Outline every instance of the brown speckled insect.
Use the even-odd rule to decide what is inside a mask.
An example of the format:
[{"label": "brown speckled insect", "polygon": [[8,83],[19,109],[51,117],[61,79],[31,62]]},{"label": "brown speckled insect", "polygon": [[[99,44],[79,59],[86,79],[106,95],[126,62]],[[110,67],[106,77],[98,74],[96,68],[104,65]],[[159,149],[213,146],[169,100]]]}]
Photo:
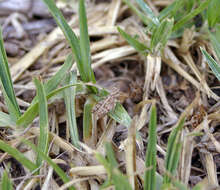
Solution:
[{"label": "brown speckled insect", "polygon": [[96,115],[98,119],[104,117],[109,111],[113,110],[115,106],[117,101],[118,101],[117,99],[120,95],[120,90],[118,88],[114,87],[112,87],[110,91],[110,94],[107,96],[102,100],[97,103],[93,108],[92,112]]}]

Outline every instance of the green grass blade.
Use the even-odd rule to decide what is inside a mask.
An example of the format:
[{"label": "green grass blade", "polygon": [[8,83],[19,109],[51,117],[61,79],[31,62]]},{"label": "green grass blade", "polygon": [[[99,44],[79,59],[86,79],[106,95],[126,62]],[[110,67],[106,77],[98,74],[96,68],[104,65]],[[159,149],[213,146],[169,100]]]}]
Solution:
[{"label": "green grass blade", "polygon": [[153,104],[151,109],[151,113],[149,127],[149,133],[147,149],[146,156],[146,160],[145,164],[146,168],[152,167],[153,168],[145,172],[144,189],[145,190],[151,190],[156,189],[156,139],[157,141],[156,130],[157,121],[156,112],[156,108],[155,104]]},{"label": "green grass blade", "polygon": [[105,145],[106,156],[106,160],[101,154],[97,153],[96,156],[97,160],[104,166],[107,172],[108,176],[108,178],[106,182],[102,185],[102,189],[105,188],[106,188],[111,185],[114,185],[116,190],[120,190],[124,189],[128,190],[132,190],[131,186],[129,183],[128,178],[121,173],[118,169],[118,163],[117,163],[111,143],[107,142]]},{"label": "green grass blade", "polygon": [[74,60],[72,54],[69,54],[66,59],[64,63],[58,72],[50,79],[44,84],[44,87],[46,94],[50,93],[51,91],[57,88],[57,87],[64,78],[65,77],[65,73],[67,73],[71,68],[74,62]]},{"label": "green grass blade", "polygon": [[170,17],[174,16],[179,9],[182,8],[183,4],[183,0],[175,0],[175,1],[165,8],[160,12],[158,17],[160,21],[161,21],[166,18],[169,17]]},{"label": "green grass blade", "polygon": [[177,22],[174,26],[173,31],[175,31],[179,29],[185,24],[192,19],[206,8],[209,4],[211,0],[208,0],[204,1],[194,10],[189,13]]},{"label": "green grass blade", "polygon": [[[39,103],[39,117],[40,129],[40,133],[38,141],[38,149],[39,149],[45,154],[47,154],[48,150],[49,132],[48,115],[48,109],[46,95],[43,85],[40,81],[35,78],[34,81],[35,85],[37,89],[37,95]],[[39,154],[37,154],[37,158],[36,163],[38,167],[41,165],[43,160]]]},{"label": "green grass blade", "polygon": [[0,141],[0,148],[1,150],[6,152],[14,158],[19,162],[25,167],[31,171],[33,171],[37,169],[37,165],[32,162],[23,155],[25,154],[23,154],[16,149],[12,147],[8,144],[1,140]]},{"label": "green grass blade", "polygon": [[5,113],[0,111],[0,127],[8,127],[15,128],[16,124],[11,118],[8,114]]},{"label": "green grass blade", "polygon": [[160,23],[158,19],[155,15],[151,9],[147,4],[147,3],[142,0],[136,0],[137,3],[142,10],[149,19],[153,23],[154,23],[157,27]]},{"label": "green grass blade", "polygon": [[[180,132],[182,128],[184,125],[185,117],[181,118],[177,126],[171,133],[168,139],[167,151],[165,161],[165,167],[167,172],[171,175],[175,175],[176,170],[178,165],[180,153],[181,146],[180,137]],[[171,181],[170,177],[166,174],[165,175],[163,181],[164,184],[170,183]]]},{"label": "green grass blade", "polygon": [[125,127],[130,127],[131,122],[132,120],[125,109],[124,108],[121,104],[117,102],[114,110],[109,112],[108,115],[117,122],[121,124],[127,126]]},{"label": "green grass blade", "polygon": [[200,190],[204,189],[201,184],[199,184],[195,185],[192,189],[193,190]]},{"label": "green grass blade", "polygon": [[220,81],[220,65],[207,53],[204,49],[200,48],[203,54],[204,55],[209,66],[219,81]]},{"label": "green grass blade", "polygon": [[119,27],[117,27],[117,28],[119,32],[130,45],[135,48],[138,52],[143,53],[149,52],[150,50],[149,48],[142,43],[137,40],[130,35],[128,34],[123,30]]},{"label": "green grass blade", "polygon": [[[45,92],[47,95],[53,90],[57,88],[60,83],[65,77],[67,75],[65,75],[71,68],[74,62],[72,54],[69,54],[66,59],[64,63],[56,74],[49,79],[44,85]],[[32,100],[31,104],[32,104],[36,103],[37,99],[37,97],[36,97]]]},{"label": "green grass blade", "polygon": [[112,178],[113,182],[113,183],[115,186],[115,190],[132,190],[132,188],[129,182],[127,177],[125,176],[120,172],[117,173],[119,174],[113,174]]},{"label": "green grass blade", "polygon": [[148,25],[152,23],[151,20],[152,19],[150,19],[144,14],[135,7],[130,1],[131,0],[123,0],[123,2],[127,4],[130,9],[139,17],[144,24]]},{"label": "green grass blade", "polygon": [[[65,106],[66,106],[67,118],[69,128],[71,137],[72,144],[78,148],[79,148],[79,139],[77,126],[76,119],[75,107],[75,103],[76,87],[72,87],[67,89],[63,91]],[[74,73],[70,73],[69,77],[66,77],[65,85],[66,84],[75,84],[77,81],[77,76],[75,72]]]},{"label": "green grass blade", "polygon": [[11,77],[9,69],[8,62],[6,54],[4,47],[2,34],[1,27],[0,30],[0,75],[1,83],[3,90],[3,95],[5,96],[6,104],[7,104],[9,113],[12,119],[15,121],[18,119],[21,114],[20,111],[15,95],[14,91]]},{"label": "green grass blade", "polygon": [[[46,155],[43,151],[38,148],[33,144],[30,142],[26,140],[23,140],[24,143],[31,147],[31,149],[35,151],[38,155],[40,155],[42,159],[46,161],[52,168],[53,166],[54,171],[57,173],[64,183],[66,183],[70,181],[70,179],[62,169],[55,163],[54,163],[52,159]],[[68,189],[72,190],[76,190],[75,189],[73,186]]]},{"label": "green grass blade", "polygon": [[88,140],[91,137],[92,133],[93,122],[92,115],[92,109],[95,103],[91,98],[88,98],[86,101],[85,105],[84,103],[83,119],[83,137],[84,141]]},{"label": "green grass blade", "polygon": [[[25,112],[18,120],[16,123],[18,126],[22,126],[25,127],[29,125],[34,119],[38,114],[38,109],[39,103],[37,100],[35,103],[28,107],[28,108]],[[48,94],[46,96],[47,100],[48,100],[62,92],[64,90],[71,87],[75,86],[81,88],[82,86],[87,87],[91,87],[94,85],[80,83],[76,83],[76,84],[67,85],[60,88],[56,89],[52,91]]]},{"label": "green grass blade", "polygon": [[209,33],[210,38],[211,42],[212,45],[218,58],[218,61],[220,61],[220,41],[216,36],[211,33]]},{"label": "green grass blade", "polygon": [[213,0],[209,3],[207,11],[207,18],[209,27],[214,27],[218,21],[218,20],[220,16],[220,12],[218,8],[220,7],[220,1],[218,0]]},{"label": "green grass blade", "polygon": [[106,156],[111,168],[112,171],[113,169],[118,167],[118,164],[115,158],[114,151],[113,151],[111,143],[107,142],[105,145],[105,148]]},{"label": "green grass blade", "polygon": [[46,5],[53,16],[56,22],[63,32],[72,50],[75,60],[76,60],[78,69],[80,73],[80,75],[83,81],[87,81],[87,73],[85,73],[81,56],[79,41],[77,37],[73,31],[67,23],[64,17],[60,11],[56,6],[53,0],[43,0]]},{"label": "green grass blade", "polygon": [[11,181],[9,177],[8,178],[8,174],[6,170],[4,170],[1,181],[1,189],[4,190],[13,190],[13,186]]},{"label": "green grass blade", "polygon": [[174,20],[172,19],[166,19],[161,22],[162,23],[158,26],[159,27],[155,29],[155,32],[153,32],[151,40],[151,51],[157,51],[164,47],[165,46],[167,41],[171,34],[173,28]]},{"label": "green grass blade", "polygon": [[90,82],[90,81],[95,83],[95,77],[93,71],[91,67],[91,61],[90,46],[90,42],[88,32],[87,20],[85,6],[84,0],[79,0],[79,15],[80,33],[80,47],[82,59],[83,64],[84,68],[84,71],[86,75],[87,80],[86,81],[86,82]]}]

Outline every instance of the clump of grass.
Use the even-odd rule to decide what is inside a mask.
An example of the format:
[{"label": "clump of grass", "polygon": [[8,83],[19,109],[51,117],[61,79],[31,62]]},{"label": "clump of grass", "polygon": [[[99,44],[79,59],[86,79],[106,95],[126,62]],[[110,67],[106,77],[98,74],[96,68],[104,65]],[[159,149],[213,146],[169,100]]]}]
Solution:
[{"label": "clump of grass", "polygon": [[[15,96],[6,55],[4,48],[2,36],[0,30],[0,76],[2,89],[8,110],[9,115],[0,111],[0,122],[1,126],[10,126],[13,130],[24,129],[32,124],[33,120],[39,115],[39,122],[40,132],[37,146],[26,140],[21,141],[32,149],[37,155],[35,162],[32,161],[15,148],[0,139],[0,149],[9,154],[21,163],[27,169],[35,174],[39,173],[40,167],[46,162],[50,165],[63,181],[63,183],[67,183],[71,181],[71,177],[62,170],[48,155],[50,141],[49,136],[48,109],[48,100],[54,101],[53,98],[59,95],[64,99],[67,114],[68,128],[70,133],[72,145],[79,149],[81,149],[76,119],[75,100],[76,95],[86,95],[86,99],[83,110],[83,142],[89,142],[95,122],[93,108],[97,103],[109,96],[109,92],[95,84],[97,83],[91,65],[91,58],[90,45],[84,0],[79,0],[79,17],[80,35],[78,38],[67,23],[59,9],[56,6],[53,0],[43,0],[64,34],[72,50],[72,54],[68,55],[65,62],[58,72],[50,79],[44,83],[40,80],[34,79],[37,95],[33,100],[30,106],[22,115]],[[145,44],[127,33],[118,26],[119,33],[125,38],[128,43],[144,56],[163,56],[163,51],[169,39],[181,36],[185,27],[192,26],[192,18],[201,13],[208,20],[208,27],[215,28],[219,21],[218,17],[219,13],[212,10],[214,6],[219,5],[219,1],[215,0],[199,1],[190,1],[176,0],[156,16],[147,4],[142,0],[136,0],[138,8],[128,0],[123,0],[140,18],[147,27],[148,34],[151,36],[149,44]],[[182,144],[180,134],[185,122],[185,115],[179,118],[178,123],[169,136],[165,161],[165,173],[163,176],[157,173],[156,159],[157,153],[156,147],[157,143],[157,120],[156,103],[153,102],[151,109],[145,165],[146,169],[141,186],[146,190],[172,189],[174,188],[187,190],[186,186],[176,179],[176,175]],[[106,188],[114,185],[116,190],[127,189],[132,189],[129,178],[119,170],[119,165],[117,161],[111,144],[106,142],[105,149],[105,156],[100,153],[96,153],[95,157],[105,168],[107,175],[107,180],[102,184],[101,188]],[[122,104],[116,102],[113,110],[108,110],[107,115],[115,121],[129,128],[131,126],[132,120]],[[201,50],[214,74],[220,81],[220,68],[218,63],[201,47]],[[2,189],[12,189],[12,183],[6,169],[2,175],[1,184]],[[218,60],[220,60],[220,48],[217,34],[210,34],[210,38]],[[70,70],[75,60],[81,78],[77,78],[76,72]],[[200,189],[199,184],[192,189]],[[183,5],[188,9],[180,10]],[[72,185],[69,189],[76,189]],[[204,29],[208,33],[209,28]],[[184,15],[179,17],[180,12]],[[207,9],[207,13],[203,10]]]}]

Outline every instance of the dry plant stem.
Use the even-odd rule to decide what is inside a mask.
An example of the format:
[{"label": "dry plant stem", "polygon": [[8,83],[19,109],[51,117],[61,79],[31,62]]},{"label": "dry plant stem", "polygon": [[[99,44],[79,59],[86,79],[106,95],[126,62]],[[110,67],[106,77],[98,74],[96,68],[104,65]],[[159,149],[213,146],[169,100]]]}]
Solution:
[{"label": "dry plant stem", "polygon": [[38,179],[36,178],[32,178],[34,179],[31,179],[23,189],[24,190],[31,190],[38,181]]},{"label": "dry plant stem", "polygon": [[96,166],[91,166],[77,167],[71,168],[70,171],[71,176],[92,176],[97,175],[97,176],[101,175],[106,174],[106,171],[103,165],[98,165]]},{"label": "dry plant stem", "polygon": [[204,89],[201,84],[197,81],[183,69],[180,66],[180,62],[169,48],[167,48],[169,47],[165,48],[164,55],[162,56],[162,60],[169,66],[182,76],[191,83],[199,90],[200,90],[205,93],[209,96],[210,96],[216,100],[217,100],[220,98],[212,92],[210,92]]},{"label": "dry plant stem", "polygon": [[[55,28],[44,40],[45,41],[40,42],[28,53],[15,64],[11,67],[12,80],[14,82],[20,78],[22,73],[27,69],[33,64],[34,64],[37,59],[46,51],[49,45],[54,44],[52,43],[58,39],[59,39],[64,37],[62,32],[59,28]],[[108,28],[104,27],[100,28],[94,27],[92,27],[89,31],[91,35],[101,35],[104,33],[117,33],[117,30],[113,27]],[[95,10],[88,10],[88,22],[90,25],[90,20],[95,21],[100,20],[104,21],[103,20],[104,9],[101,10],[103,11],[99,11],[100,7],[97,7],[97,13],[98,14],[94,14]],[[78,19],[77,21],[76,16],[74,16],[69,23],[69,25],[74,26],[78,23]],[[77,35],[79,32],[79,30],[76,30]]]},{"label": "dry plant stem", "polygon": [[[54,144],[55,144],[66,151],[71,155],[75,149],[76,150],[77,150],[73,145],[67,142],[55,134],[50,132],[49,134],[51,139],[53,139]],[[39,128],[34,127],[32,128],[31,128],[29,132],[38,136],[39,136],[40,133]]]},{"label": "dry plant stem", "polygon": [[42,187],[42,190],[48,190],[50,186],[51,181],[53,172],[53,168],[51,167],[49,167],[47,175],[45,181],[44,179],[44,183]]},{"label": "dry plant stem", "polygon": [[121,0],[113,0],[110,5],[109,12],[108,12],[106,25],[109,26],[114,26],[116,22],[117,16],[118,18],[121,2]]},{"label": "dry plant stem", "polygon": [[166,110],[168,116],[173,124],[178,120],[177,115],[173,110],[169,104],[167,98],[165,94],[165,92],[162,82],[161,78],[160,76],[156,85],[156,88],[162,102],[164,106],[163,106]]},{"label": "dry plant stem", "polygon": [[90,179],[92,178],[88,177],[83,177],[85,178],[80,178],[71,180],[70,182],[66,183],[59,188],[58,190],[64,190],[68,188],[69,187],[70,187],[76,183],[77,183],[89,180]]},{"label": "dry plant stem", "polygon": [[204,78],[196,66],[194,62],[190,53],[188,52],[187,54],[183,54],[182,56],[188,65],[194,73],[202,86],[203,90],[204,88],[205,94],[207,94],[209,98],[210,96],[214,98],[216,100],[217,100],[220,98],[212,92]]},{"label": "dry plant stem", "polygon": [[180,158],[179,171],[179,180],[183,182],[183,183],[187,185],[189,181],[190,174],[191,168],[191,163],[192,155],[195,144],[194,139],[193,141],[193,136],[189,136],[189,130],[186,128],[182,130],[181,138],[183,142],[182,150]]},{"label": "dry plant stem", "polygon": [[135,175],[136,171],[136,136],[136,127],[137,117],[134,117],[130,127],[128,130],[128,137],[125,146],[125,153],[126,169],[127,175],[132,188],[133,190],[137,189],[137,180]]},{"label": "dry plant stem", "polygon": [[101,153],[104,154],[105,150],[104,151],[104,146],[106,142],[111,142],[115,132],[116,122],[112,119],[110,119],[103,133],[98,142],[96,146],[97,147],[96,150]]}]

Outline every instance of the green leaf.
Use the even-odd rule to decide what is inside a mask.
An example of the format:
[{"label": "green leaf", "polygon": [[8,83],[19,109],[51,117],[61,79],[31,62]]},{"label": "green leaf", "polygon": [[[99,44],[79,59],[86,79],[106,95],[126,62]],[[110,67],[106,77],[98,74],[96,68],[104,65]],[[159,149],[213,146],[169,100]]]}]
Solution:
[{"label": "green leaf", "polygon": [[[184,117],[180,119],[177,126],[171,133],[168,139],[167,151],[165,161],[165,166],[166,170],[169,174],[174,176],[178,165],[180,153],[181,148],[180,135],[181,129],[183,128],[185,120],[185,117]],[[171,180],[170,178],[166,173],[163,180],[164,185],[165,184],[167,184],[171,182]]]},{"label": "green leaf", "polygon": [[220,61],[220,40],[216,37],[217,36],[210,33],[209,34],[211,42],[212,45],[214,49],[219,61]]},{"label": "green leaf", "polygon": [[107,142],[105,144],[105,149],[106,155],[108,162],[110,165],[111,170],[113,170],[113,169],[118,167],[118,164],[115,158],[114,151],[113,151],[111,143]]},{"label": "green leaf", "polygon": [[83,118],[83,137],[84,141],[88,140],[91,137],[92,133],[93,122],[92,115],[92,109],[95,103],[92,98],[88,97],[84,105]]},{"label": "green leaf", "polygon": [[144,186],[144,190],[149,190],[156,189],[156,139],[157,141],[156,130],[157,124],[156,109],[155,104],[153,104],[151,109],[151,113],[149,127],[149,133],[147,149],[146,156],[146,160],[145,164],[146,168],[152,167],[151,169],[146,171],[145,174]]},{"label": "green leaf", "polygon": [[149,52],[150,50],[149,48],[142,43],[137,40],[130,35],[128,34],[123,30],[119,27],[117,27],[117,28],[119,32],[131,46],[135,48],[138,52],[142,53],[146,53],[145,51]]},{"label": "green leaf", "polygon": [[158,19],[155,15],[151,9],[147,4],[148,3],[146,3],[142,0],[136,0],[137,3],[142,10],[149,19],[150,21],[151,19],[151,22],[158,26],[160,23]]},{"label": "green leaf", "polygon": [[[36,101],[33,105],[32,103],[25,112],[18,120],[16,123],[18,126],[23,126],[25,127],[29,125],[34,119],[38,114],[38,108],[39,104],[38,103],[40,102]],[[64,90],[71,87],[76,86],[80,86],[80,87],[84,84],[80,83],[76,83],[78,84],[68,85],[54,90],[47,95],[46,96],[47,100],[48,100],[53,97],[60,93]]]},{"label": "green leaf", "polygon": [[11,77],[9,69],[8,62],[6,54],[4,47],[2,34],[1,27],[0,29],[0,77],[3,93],[3,94],[5,98],[9,113],[13,121],[16,121],[19,117],[21,115],[20,111],[15,95],[14,91]]},{"label": "green leaf", "polygon": [[109,112],[108,115],[117,122],[121,124],[127,126],[125,127],[130,127],[131,122],[132,120],[125,109],[124,108],[121,104],[117,102],[114,110]]},{"label": "green leaf", "polygon": [[12,147],[8,144],[1,140],[0,141],[0,149],[5,152],[6,152],[14,158],[19,162],[25,167],[31,171],[33,171],[37,169],[38,168],[36,164],[35,164],[24,156],[24,154],[20,152],[16,149]]},{"label": "green leaf", "polygon": [[166,45],[167,41],[171,34],[174,22],[174,20],[172,19],[164,19],[161,23],[158,28],[156,28],[152,35],[151,42],[151,51],[157,51],[164,47]]},{"label": "green leaf", "polygon": [[[47,154],[48,150],[49,132],[48,115],[48,111],[46,95],[43,85],[40,81],[35,78],[34,81],[35,85],[37,89],[37,95],[39,103],[39,117],[40,129],[40,133],[38,141],[38,149],[39,149],[45,154]],[[42,160],[41,155],[37,154],[37,158],[36,163],[38,167],[42,164],[43,158]]]},{"label": "green leaf", "polygon": [[4,190],[13,190],[13,186],[11,180],[9,179],[8,174],[6,170],[4,170],[1,181],[1,189]]},{"label": "green leaf", "polygon": [[131,186],[128,180],[127,176],[125,176],[120,172],[116,173],[118,174],[113,174],[112,178],[113,182],[113,183],[115,186],[115,190],[132,190]]},{"label": "green leaf", "polygon": [[[49,79],[44,85],[45,92],[47,95],[53,90],[57,88],[57,87],[60,83],[65,77],[67,75],[65,75],[71,68],[74,62],[72,54],[69,54],[66,59],[64,63],[56,74]],[[37,97],[36,97],[32,100],[31,104],[32,104],[36,103],[37,99]]]},{"label": "green leaf", "polygon": [[127,4],[130,9],[139,17],[144,24],[148,25],[152,23],[151,20],[152,19],[150,19],[144,14],[135,7],[130,1],[131,0],[123,0],[123,2]]},{"label": "green leaf", "polygon": [[173,31],[179,30],[180,28],[184,26],[184,24],[185,24],[201,12],[208,6],[211,0],[206,0],[200,4],[197,8],[186,15],[177,22],[174,26]]},{"label": "green leaf", "polygon": [[[66,108],[68,124],[70,132],[71,138],[71,140],[74,146],[77,146],[75,147],[79,148],[79,139],[77,126],[76,119],[75,107],[75,103],[76,87],[72,87],[67,89],[63,91],[64,97],[64,99]],[[68,85],[75,84],[77,81],[77,75],[75,72],[71,72],[66,79],[65,84],[70,84]]]},{"label": "green leaf", "polygon": [[106,188],[111,185],[114,185],[116,190],[120,190],[124,189],[128,190],[132,190],[127,177],[122,174],[118,169],[118,164],[115,158],[114,152],[112,148],[111,143],[107,142],[105,145],[106,157],[106,159],[99,153],[96,154],[96,157],[99,162],[104,166],[107,172],[108,176],[108,178],[104,184],[103,184],[101,189]]},{"label": "green leaf", "polygon": [[5,113],[0,111],[0,127],[8,127],[15,128],[16,124],[11,118],[8,114]]},{"label": "green leaf", "polygon": [[[57,173],[64,183],[66,183],[70,181],[70,179],[62,169],[54,162],[53,161],[51,158],[46,155],[43,151],[38,148],[33,144],[29,141],[25,140],[23,140],[24,143],[31,147],[31,149],[33,149],[37,154],[41,156],[41,158],[47,162],[54,170]],[[72,190],[76,190],[75,189],[73,186],[68,189]]]},{"label": "green leaf", "polygon": [[88,32],[87,20],[85,7],[84,2],[84,0],[80,0],[79,3],[79,15],[80,33],[80,47],[82,59],[83,64],[84,68],[84,72],[85,72],[87,78],[86,82],[90,82],[90,81],[94,83],[96,82],[95,79],[95,77],[93,71],[91,67],[91,61],[90,46],[90,42]]},{"label": "green leaf", "polygon": [[208,54],[205,50],[200,47],[201,50],[206,59],[207,62],[209,66],[219,81],[220,81],[220,65]]},{"label": "green leaf", "polygon": [[169,17],[173,17],[180,8],[182,8],[183,4],[183,0],[175,0],[174,2],[167,6],[160,12],[158,17],[160,21],[161,21],[166,18]]},{"label": "green leaf", "polygon": [[218,0],[213,0],[209,3],[207,11],[207,18],[209,27],[214,27],[216,24],[220,16],[220,12],[218,8],[220,7],[220,1]]},{"label": "green leaf", "polygon": [[87,81],[87,75],[84,70],[83,64],[81,56],[80,46],[79,45],[79,41],[77,37],[71,28],[67,23],[64,17],[60,11],[56,6],[53,0],[43,0],[46,5],[54,18],[56,22],[63,32],[71,48],[74,55],[75,61],[76,59],[78,69],[80,73],[80,75],[83,81]]}]

